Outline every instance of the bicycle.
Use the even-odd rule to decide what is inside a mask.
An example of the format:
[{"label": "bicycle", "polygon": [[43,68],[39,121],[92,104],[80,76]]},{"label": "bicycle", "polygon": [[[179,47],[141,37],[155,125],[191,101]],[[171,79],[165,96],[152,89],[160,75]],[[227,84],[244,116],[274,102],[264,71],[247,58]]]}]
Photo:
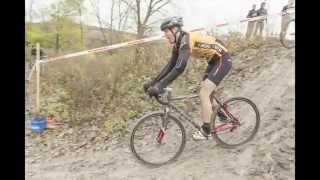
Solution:
[{"label": "bicycle", "polygon": [[280,39],[281,43],[285,48],[290,49],[294,47],[295,47],[295,34],[294,30],[295,24],[295,20],[291,20],[288,24],[288,28],[287,28],[286,32],[282,33],[280,33]]},{"label": "bicycle", "polygon": [[[192,95],[172,97],[172,88],[165,88],[165,92],[161,95],[154,98],[164,107],[163,111],[154,111],[141,117],[131,133],[130,142],[130,148],[135,157],[142,163],[153,166],[160,166],[172,162],[177,159],[182,152],[186,143],[186,136],[185,129],[181,122],[181,119],[179,118],[171,112],[172,110],[193,125],[196,129],[200,130],[201,127],[195,123],[189,115],[186,115],[185,111],[172,104],[172,102],[181,100],[198,98],[200,95]],[[254,138],[258,130],[260,122],[260,115],[257,106],[249,99],[242,97],[234,97],[222,103],[211,93],[210,98],[211,103],[215,100],[218,105],[215,112],[220,112],[218,114],[222,113],[227,119],[222,120],[219,116],[219,122],[216,121],[217,114],[215,117],[211,117],[212,129],[212,135],[219,145],[225,148],[234,148],[248,142]],[[240,112],[245,106],[245,105],[250,107],[253,113],[253,127],[252,132],[248,130],[245,130],[245,134],[249,136],[244,140],[233,142],[229,142],[222,136],[226,134],[232,135],[240,129],[240,127],[248,123],[247,121],[245,122],[240,121],[240,115],[246,114],[246,119],[249,120],[248,111]],[[168,152],[170,149],[165,151],[159,148],[168,144],[172,146],[168,146],[173,152]],[[149,145],[155,145],[155,151],[147,147]],[[237,105],[235,109],[231,109],[235,103]],[[159,155],[155,154],[155,152],[160,150]],[[170,155],[170,157],[166,159],[165,155]],[[174,147],[178,144],[178,148]],[[232,140],[236,139],[231,137]],[[148,153],[152,153],[149,156]]]},{"label": "bicycle", "polygon": [[[287,12],[282,13],[282,19],[283,23],[286,23],[285,27],[281,27],[285,29],[283,29],[281,30],[280,37],[280,41],[283,46],[288,49],[295,47],[295,20],[294,16],[295,12],[294,13],[295,9],[296,8],[292,7],[287,10]],[[287,21],[289,22],[286,22]]]}]

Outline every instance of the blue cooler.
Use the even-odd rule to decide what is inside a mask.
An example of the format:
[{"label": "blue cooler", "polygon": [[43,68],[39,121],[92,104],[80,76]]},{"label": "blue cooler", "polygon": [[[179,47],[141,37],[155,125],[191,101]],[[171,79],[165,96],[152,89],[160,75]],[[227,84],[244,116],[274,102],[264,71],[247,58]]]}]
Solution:
[{"label": "blue cooler", "polygon": [[46,118],[34,118],[36,119],[32,119],[31,122],[31,130],[35,132],[39,133],[43,132],[46,128],[47,126],[47,122]]}]

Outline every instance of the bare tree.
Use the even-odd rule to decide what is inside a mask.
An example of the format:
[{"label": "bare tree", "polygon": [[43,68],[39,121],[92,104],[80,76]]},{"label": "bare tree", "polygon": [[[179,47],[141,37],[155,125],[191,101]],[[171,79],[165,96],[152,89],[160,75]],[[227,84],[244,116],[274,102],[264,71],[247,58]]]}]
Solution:
[{"label": "bare tree", "polygon": [[111,12],[110,17],[110,28],[109,26],[110,32],[109,36],[110,42],[111,45],[113,42],[113,32],[114,26],[113,28],[114,16],[113,18],[114,14],[114,10],[115,2],[114,0],[111,0],[111,5],[110,14]]},{"label": "bare tree", "polygon": [[66,0],[67,5],[69,5],[72,11],[73,10],[77,11],[78,14],[80,19],[80,23],[81,39],[81,44],[83,48],[84,46],[84,36],[83,21],[82,19],[83,15],[83,11],[85,11],[84,4],[83,6],[84,0]]},{"label": "bare tree", "polygon": [[50,31],[49,24],[47,18],[48,9],[46,8],[42,9],[39,11],[40,19],[41,17],[41,22],[43,30],[47,33]]},{"label": "bare tree", "polygon": [[61,46],[61,41],[60,43],[61,36],[61,32],[65,24],[64,24],[68,19],[69,17],[73,15],[73,11],[72,13],[68,7],[67,8],[64,2],[60,1],[60,2],[51,5],[50,10],[50,15],[52,19],[52,21],[55,27],[56,40],[55,41],[55,48],[56,54],[58,54]]},{"label": "bare tree", "polygon": [[104,26],[103,23],[104,25],[100,12],[100,0],[90,0],[90,2],[94,10],[95,18],[96,16],[99,25],[99,29],[101,33],[103,38],[103,42],[107,44],[108,44],[108,42],[107,38],[105,34]]},{"label": "bare tree", "polygon": [[[161,12],[161,11],[164,7],[170,3],[170,0],[143,0],[145,1],[137,0],[123,0],[124,3],[134,12],[134,16],[136,25],[137,38],[139,39],[144,37],[145,33],[151,30],[150,21],[151,17],[157,13]],[[135,50],[135,60],[140,60],[137,62],[140,62],[142,49],[138,46]]]},{"label": "bare tree", "polygon": [[32,16],[33,8],[34,0],[30,0],[29,11],[29,22],[32,23]]},{"label": "bare tree", "polygon": [[[159,13],[164,7],[170,3],[170,0],[147,0],[143,2],[140,0],[134,0],[134,4],[130,3],[131,2],[127,0],[123,0],[126,4],[128,6],[134,11],[135,15],[136,22],[136,26],[137,38],[141,38],[144,36],[145,32],[147,32],[150,27],[149,21],[152,16],[156,13]],[[143,15],[143,7],[146,7],[146,11],[145,15]],[[143,3],[146,3],[146,6],[143,5]]]},{"label": "bare tree", "polygon": [[27,22],[27,25],[26,23],[27,29],[28,30],[31,32],[32,28],[31,30],[32,26],[32,23],[31,25],[32,21],[32,16],[33,8],[34,0],[31,0],[29,6],[29,10],[28,14],[29,18],[29,27]]},{"label": "bare tree", "polygon": [[118,17],[119,17],[118,21],[118,25],[117,29],[119,30],[123,30],[125,28],[129,14],[130,10],[130,8],[128,5],[123,11],[123,5],[122,7],[123,3],[122,0],[119,0],[118,5]]}]

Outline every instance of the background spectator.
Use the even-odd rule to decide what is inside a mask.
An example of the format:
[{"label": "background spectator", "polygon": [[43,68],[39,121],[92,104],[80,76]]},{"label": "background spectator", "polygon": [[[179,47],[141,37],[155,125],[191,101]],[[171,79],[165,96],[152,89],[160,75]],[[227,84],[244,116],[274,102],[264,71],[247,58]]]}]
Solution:
[{"label": "background spectator", "polygon": [[[262,37],[262,35],[264,28],[264,24],[267,20],[267,18],[263,18],[265,19],[257,20],[256,25],[255,31],[254,32],[254,36],[256,36],[257,32],[259,33],[258,36],[261,37]],[[265,2],[262,2],[260,7],[261,8],[257,10],[257,16],[266,16],[267,14],[267,10],[265,8],[265,4],[266,6]]]},{"label": "background spectator", "polygon": [[[257,21],[249,21],[247,27],[246,37],[248,40],[251,36],[253,31],[254,31],[256,24],[255,26],[256,22]],[[256,6],[257,5],[253,4],[252,8],[248,13],[247,18],[252,18],[257,16],[257,13]]]}]

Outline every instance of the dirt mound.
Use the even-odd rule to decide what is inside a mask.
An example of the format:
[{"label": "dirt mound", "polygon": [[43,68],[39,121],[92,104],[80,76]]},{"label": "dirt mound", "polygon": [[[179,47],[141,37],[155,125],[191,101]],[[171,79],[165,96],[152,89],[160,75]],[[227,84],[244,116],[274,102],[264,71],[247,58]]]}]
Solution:
[{"label": "dirt mound", "polygon": [[[49,153],[45,156],[39,152],[38,156],[26,152],[26,179],[32,180],[74,179],[138,179],[159,179],[192,180],[197,179],[242,180],[276,179],[294,179],[295,175],[295,144],[295,70],[294,49],[289,50],[284,48],[277,42],[270,42],[257,49],[247,49],[234,57],[232,71],[223,83],[223,94],[222,99],[238,96],[248,97],[257,104],[261,115],[261,124],[257,135],[250,143],[235,149],[223,149],[213,141],[199,142],[192,141],[191,134],[194,129],[186,125],[187,141],[184,151],[175,163],[156,168],[150,168],[143,165],[134,158],[128,146],[129,133],[123,137],[108,141],[113,145],[98,151],[89,150],[67,153],[59,157],[55,157]],[[27,146],[34,146],[34,142],[30,142],[30,135],[26,137]],[[137,121],[132,120],[129,125],[129,132]],[[195,110],[194,115],[198,116],[199,112]]]}]

